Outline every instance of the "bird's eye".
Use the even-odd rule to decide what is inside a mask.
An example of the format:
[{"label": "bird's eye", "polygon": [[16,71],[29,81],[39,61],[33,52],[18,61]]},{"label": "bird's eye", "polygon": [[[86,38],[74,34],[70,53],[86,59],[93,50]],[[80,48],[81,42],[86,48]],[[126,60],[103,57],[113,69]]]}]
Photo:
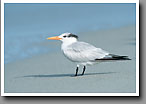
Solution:
[{"label": "bird's eye", "polygon": [[67,36],[62,36],[65,38]]}]

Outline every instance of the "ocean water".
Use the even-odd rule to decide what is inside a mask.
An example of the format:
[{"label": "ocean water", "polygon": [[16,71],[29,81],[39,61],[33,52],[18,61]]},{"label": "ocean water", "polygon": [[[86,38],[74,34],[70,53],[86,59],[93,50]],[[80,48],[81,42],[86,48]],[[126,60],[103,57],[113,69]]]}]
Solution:
[{"label": "ocean water", "polygon": [[131,25],[132,24],[136,24],[136,5],[134,4],[79,4],[37,4],[33,3],[29,4],[24,4],[17,3],[19,4],[11,3],[5,3],[4,12],[4,31],[5,57],[5,64],[9,63],[34,56],[37,55],[56,51],[60,48],[60,44],[59,46],[53,46],[53,43],[46,40],[47,37],[54,36],[58,35],[65,32],[69,32],[77,34],[84,32],[99,30],[110,29],[115,28],[119,28],[123,26]]}]

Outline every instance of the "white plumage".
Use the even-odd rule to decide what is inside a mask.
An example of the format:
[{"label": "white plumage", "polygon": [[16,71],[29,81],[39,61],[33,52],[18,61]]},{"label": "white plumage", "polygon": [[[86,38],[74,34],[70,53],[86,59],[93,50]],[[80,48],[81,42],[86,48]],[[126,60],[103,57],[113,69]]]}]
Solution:
[{"label": "white plumage", "polygon": [[64,33],[59,36],[47,38],[48,39],[57,40],[61,40],[62,42],[61,48],[65,56],[70,60],[77,63],[77,67],[75,76],[77,76],[78,70],[79,65],[83,65],[84,66],[83,69],[82,75],[83,75],[85,71],[86,65],[90,65],[100,62],[115,60],[131,60],[126,56],[121,56],[110,54],[109,53],[105,51],[100,48],[96,48],[96,47],[88,43],[84,42],[82,42],[78,41],[78,36],[75,35],[71,33]]},{"label": "white plumage", "polygon": [[88,65],[89,61],[91,65],[95,60],[95,59],[100,58],[98,59],[103,58],[110,53],[106,52],[103,50],[99,48],[97,48],[90,44],[84,42],[80,42],[76,41],[78,42],[74,42],[68,45],[65,45],[65,47],[63,43],[62,46],[62,50],[65,56],[69,59],[74,62],[78,62],[78,64],[81,64],[86,65],[86,62]]}]

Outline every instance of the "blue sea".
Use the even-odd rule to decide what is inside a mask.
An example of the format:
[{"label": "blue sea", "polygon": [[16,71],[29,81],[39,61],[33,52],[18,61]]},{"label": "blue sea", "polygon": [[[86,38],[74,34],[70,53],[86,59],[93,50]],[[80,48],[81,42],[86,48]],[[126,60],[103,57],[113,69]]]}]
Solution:
[{"label": "blue sea", "polygon": [[59,49],[60,46],[57,46],[57,48],[49,48],[49,46],[53,45],[47,40],[46,39],[47,37],[59,35],[62,33],[66,32],[70,32],[76,34],[78,34],[82,32],[94,31],[108,29],[119,28],[124,26],[136,24],[136,5],[135,3],[131,4],[132,3],[124,4],[119,4],[115,3],[103,4],[98,3],[90,4],[63,4],[55,4],[47,3],[43,4],[39,3],[40,4],[34,3],[5,3],[4,8],[4,45],[5,60],[5,64],[31,57],[37,55],[53,52]]}]

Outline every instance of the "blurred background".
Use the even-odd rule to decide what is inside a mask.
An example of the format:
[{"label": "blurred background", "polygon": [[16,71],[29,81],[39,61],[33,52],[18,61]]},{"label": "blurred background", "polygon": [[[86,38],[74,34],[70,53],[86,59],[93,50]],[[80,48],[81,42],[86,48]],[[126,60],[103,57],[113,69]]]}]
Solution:
[{"label": "blurred background", "polygon": [[4,25],[5,53],[5,64],[9,63],[34,56],[50,52],[51,53],[60,50],[60,45],[58,45],[54,47],[52,44],[56,44],[56,40],[55,42],[48,42],[47,37],[59,35],[62,33],[66,32],[70,32],[79,35],[88,32],[92,31],[105,30],[123,27],[124,26],[135,25],[136,23],[136,6],[137,5],[128,3],[129,4],[115,4],[117,3],[111,4],[113,3],[107,4],[95,4],[97,3],[91,4],[45,4],[34,4],[36,3],[29,4],[9,3],[5,3],[4,12]]},{"label": "blurred background", "polygon": [[[6,3],[4,10],[4,28],[5,62],[4,83],[5,87],[4,91],[7,93],[21,93],[31,92],[35,93],[37,92],[41,93],[60,92],[78,92],[85,93],[83,92],[104,93],[136,93],[136,69],[136,47],[136,4],[124,3],[114,3],[102,4],[98,3],[90,4],[39,4],[32,3],[30,4],[26,3],[24,4],[16,3]],[[125,55],[129,56],[132,60],[128,61],[121,61],[95,65],[88,67],[84,76],[72,77],[75,72],[76,65],[71,62],[65,58],[61,52],[60,47],[61,42],[53,40],[46,40],[47,37],[56,36],[65,32],[70,32],[79,35],[79,40],[87,42],[92,44],[107,51],[112,54]],[[80,74],[82,71],[82,67],[80,67],[79,72]]]}]

